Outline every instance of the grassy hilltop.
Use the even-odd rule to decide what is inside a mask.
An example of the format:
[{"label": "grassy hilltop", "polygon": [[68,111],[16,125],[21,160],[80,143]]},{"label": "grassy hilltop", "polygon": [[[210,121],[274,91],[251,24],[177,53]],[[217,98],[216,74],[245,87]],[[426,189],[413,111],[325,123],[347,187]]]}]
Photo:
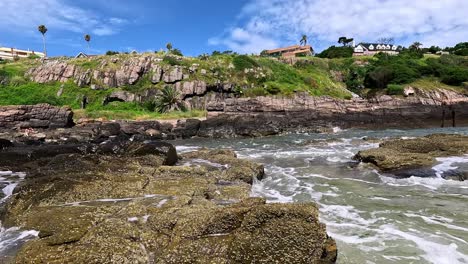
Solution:
[{"label": "grassy hilltop", "polygon": [[[297,58],[292,66],[275,58],[230,54],[203,55],[196,58],[169,56],[164,53],[147,53],[138,55],[124,54],[78,59],[63,59],[69,64],[73,64],[82,69],[94,69],[119,68],[121,62],[141,56],[153,56],[159,58],[162,66],[182,66],[185,70],[195,65],[206,73],[195,71],[186,81],[196,80],[203,81],[210,85],[218,83],[230,83],[234,85],[237,96],[252,97],[257,96],[280,95],[288,96],[298,92],[306,92],[314,96],[330,96],[335,98],[352,99],[352,92],[364,96],[383,94],[400,95],[406,85],[426,89],[443,88],[465,92],[468,75],[468,59],[462,56],[448,55],[423,57],[412,54],[402,54],[398,56],[387,56],[382,54],[372,57],[329,59],[311,57]],[[203,115],[204,111],[177,112],[162,114],[155,112],[153,103],[114,102],[104,107],[102,103],[105,97],[118,90],[123,90],[135,93],[150,89],[164,89],[164,84],[154,84],[144,75],[136,84],[101,90],[93,90],[89,87],[80,88],[72,81],[61,83],[56,82],[41,84],[31,82],[26,74],[30,68],[41,66],[41,61],[36,59],[22,59],[17,61],[0,63],[0,105],[30,104],[47,103],[60,106],[67,105],[77,110],[77,117],[138,119],[191,117]],[[86,110],[79,110],[81,99],[85,94],[89,98],[89,104]],[[56,95],[62,86],[64,91],[60,97]],[[114,59],[117,63],[104,63]]]}]

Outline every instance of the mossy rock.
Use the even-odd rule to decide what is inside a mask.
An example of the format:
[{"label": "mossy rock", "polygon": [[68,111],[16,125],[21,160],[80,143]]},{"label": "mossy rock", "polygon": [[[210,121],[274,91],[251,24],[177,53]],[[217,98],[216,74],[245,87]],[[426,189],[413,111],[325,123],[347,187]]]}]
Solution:
[{"label": "mossy rock", "polygon": [[381,144],[379,148],[375,149],[365,150],[358,153],[355,158],[363,162],[376,165],[380,170],[389,172],[394,171],[429,167],[433,165],[438,157],[461,156],[468,153],[468,136],[440,134],[435,134],[429,136],[413,139],[401,140],[403,139],[390,140]]}]

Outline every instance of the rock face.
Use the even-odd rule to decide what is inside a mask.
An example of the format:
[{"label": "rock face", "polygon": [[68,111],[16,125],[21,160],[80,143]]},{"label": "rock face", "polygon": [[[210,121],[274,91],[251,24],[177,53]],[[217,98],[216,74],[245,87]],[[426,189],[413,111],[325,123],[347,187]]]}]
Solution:
[{"label": "rock face", "polygon": [[41,104],[37,105],[4,106],[0,106],[0,128],[58,128],[69,127],[73,125],[73,113],[70,108],[64,107],[56,107],[46,104]]},{"label": "rock face", "polygon": [[[193,80],[198,70],[197,64],[193,64],[192,66],[168,65],[161,63],[162,59],[152,56],[141,56],[122,59],[104,57],[99,60],[88,59],[88,61],[53,60],[34,68],[28,70],[26,77],[38,83],[61,82],[73,81],[80,87],[89,87],[92,89],[98,89],[121,88],[137,84],[140,80],[149,81],[153,85],[167,86],[171,86],[179,92],[181,99],[185,99],[188,108],[205,109],[208,102],[215,98],[220,99],[232,96],[234,84],[224,83],[218,80],[214,84],[208,85],[205,81],[199,80]],[[119,101],[144,103],[154,101],[161,93],[160,89],[149,86],[143,87],[140,92],[132,93],[125,91],[115,91],[105,102]],[[85,68],[86,63],[91,64],[99,63],[93,70]],[[208,95],[211,91],[215,95]]]},{"label": "rock face", "polygon": [[[461,156],[468,154],[468,136],[436,134],[425,137],[415,139],[401,140],[391,140],[381,144],[379,148],[359,152],[355,158],[361,162],[375,164],[381,171],[390,173],[399,177],[422,176],[435,176],[435,172],[430,168],[436,164],[436,158],[442,157]],[[463,180],[466,175],[449,175],[449,177],[456,176]]]},{"label": "rock face", "polygon": [[[15,193],[0,216],[5,227],[18,226],[39,231],[39,237],[24,244],[14,260],[18,263],[277,263],[335,263],[337,255],[336,242],[326,234],[325,226],[318,221],[318,210],[315,204],[266,204],[263,198],[249,198],[253,178],[261,180],[263,176],[263,166],[244,160],[237,159],[235,153],[229,150],[205,150],[184,154],[176,166],[167,166],[174,147],[135,142],[123,144],[111,141],[96,145],[93,152],[81,152],[59,151],[49,155],[30,156],[31,148],[38,152],[46,152],[52,145],[32,146],[17,145],[0,151],[5,156],[17,157],[20,162],[13,162],[0,159],[0,170],[26,171],[27,178],[15,189]],[[60,146],[64,149],[74,149],[64,146]]]},{"label": "rock face", "polygon": [[372,99],[364,99],[342,100],[325,97],[313,97],[303,94],[297,94],[293,97],[228,98],[223,100],[210,101],[207,107],[208,111],[208,117],[206,121],[202,122],[199,135],[219,137],[228,136],[262,136],[276,134],[289,131],[314,131],[321,127],[330,127],[337,126],[345,128],[352,127],[370,128],[393,127],[440,127],[441,125],[450,126],[454,124],[458,126],[468,125],[468,97],[451,91],[443,90],[428,92],[417,90],[415,97],[399,98],[384,96]]}]

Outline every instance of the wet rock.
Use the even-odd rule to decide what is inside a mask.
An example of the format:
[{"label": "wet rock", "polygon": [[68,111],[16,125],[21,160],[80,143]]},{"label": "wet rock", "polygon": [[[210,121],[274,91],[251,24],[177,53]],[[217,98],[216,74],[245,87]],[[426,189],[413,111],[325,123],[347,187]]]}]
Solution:
[{"label": "wet rock", "polygon": [[11,141],[4,139],[0,138],[0,150],[3,150],[14,146],[14,145]]},{"label": "wet rock", "polygon": [[360,161],[373,164],[378,167],[381,171],[392,173],[400,177],[413,176],[431,176],[435,173],[428,173],[429,168],[434,166],[438,157],[462,156],[468,153],[468,136],[439,134],[413,139],[401,140],[403,139],[390,140],[381,144],[379,148],[361,151],[354,158]]},{"label": "wet rock", "polygon": [[[326,235],[325,226],[318,221],[318,210],[314,204],[267,204],[264,198],[249,198],[252,179],[263,177],[263,166],[247,161],[237,159],[235,152],[228,150],[203,150],[183,155],[183,160],[176,166],[165,166],[169,152],[176,149],[163,143],[157,145],[134,143],[118,142],[123,151],[99,153],[75,153],[28,160],[23,166],[28,176],[17,188],[13,197],[8,203],[3,223],[7,226],[18,226],[39,231],[39,238],[26,243],[16,256],[17,263],[148,263],[155,260],[161,263],[249,263],[257,261],[292,263],[334,263],[336,259],[336,243]],[[100,148],[110,142],[105,142],[98,146],[92,145],[89,149]],[[216,163],[223,164],[223,169],[212,166]]]}]

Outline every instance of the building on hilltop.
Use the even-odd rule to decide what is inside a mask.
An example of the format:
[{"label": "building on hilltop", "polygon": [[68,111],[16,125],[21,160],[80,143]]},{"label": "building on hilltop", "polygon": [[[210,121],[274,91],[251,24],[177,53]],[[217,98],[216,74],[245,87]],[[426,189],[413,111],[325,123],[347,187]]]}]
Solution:
[{"label": "building on hilltop", "polygon": [[81,52],[74,57],[76,58],[88,58],[97,56],[98,55],[93,55],[82,53],[84,52]]},{"label": "building on hilltop", "polygon": [[44,53],[27,50],[23,50],[12,48],[4,47],[0,47],[0,59],[5,60],[12,60],[16,58],[26,58],[32,55],[35,55],[41,58],[45,57]]},{"label": "building on hilltop", "polygon": [[372,56],[379,53],[385,53],[391,55],[398,55],[402,49],[401,46],[394,45],[388,44],[365,43],[364,43],[361,43],[354,47],[354,51],[353,56]]},{"label": "building on hilltop", "polygon": [[303,46],[297,45],[287,47],[270,50],[266,50],[265,53],[266,55],[270,56],[287,58],[305,56],[312,56],[314,53],[312,46],[308,45]]}]

